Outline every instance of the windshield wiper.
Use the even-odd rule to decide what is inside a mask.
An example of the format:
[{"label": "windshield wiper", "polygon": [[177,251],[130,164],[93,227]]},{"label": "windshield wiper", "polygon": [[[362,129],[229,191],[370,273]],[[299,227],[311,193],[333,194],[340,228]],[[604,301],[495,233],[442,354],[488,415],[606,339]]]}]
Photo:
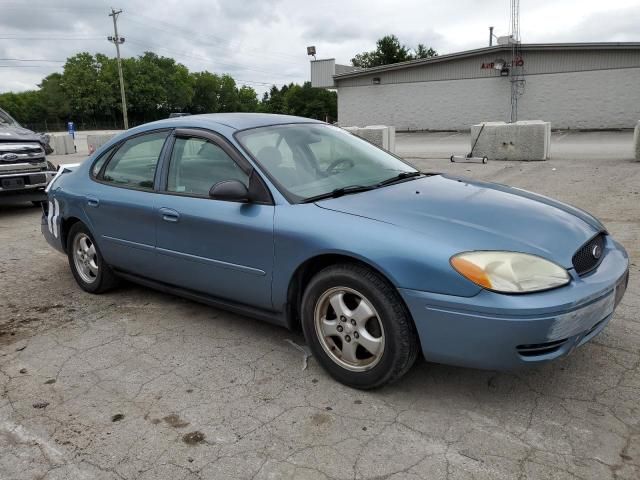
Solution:
[{"label": "windshield wiper", "polygon": [[386,180],[380,182],[375,186],[379,187],[392,184],[409,178],[416,177],[423,175],[420,171],[412,171],[410,172],[406,171],[402,172],[395,176]]},{"label": "windshield wiper", "polygon": [[314,202],[318,200],[330,198],[337,198],[341,196],[370,190],[371,190],[377,187],[375,185],[371,186],[355,185],[344,187],[335,189],[329,192],[306,198],[300,203],[310,203]]}]

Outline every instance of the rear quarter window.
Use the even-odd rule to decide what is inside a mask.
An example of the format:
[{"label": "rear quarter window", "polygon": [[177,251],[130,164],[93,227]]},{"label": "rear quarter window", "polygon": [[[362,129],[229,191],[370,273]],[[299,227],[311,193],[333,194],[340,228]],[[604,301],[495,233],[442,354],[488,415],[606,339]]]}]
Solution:
[{"label": "rear quarter window", "polygon": [[105,163],[111,156],[116,149],[117,149],[118,145],[115,145],[99,156],[99,157],[94,163],[91,169],[91,176],[96,179],[100,171]]}]

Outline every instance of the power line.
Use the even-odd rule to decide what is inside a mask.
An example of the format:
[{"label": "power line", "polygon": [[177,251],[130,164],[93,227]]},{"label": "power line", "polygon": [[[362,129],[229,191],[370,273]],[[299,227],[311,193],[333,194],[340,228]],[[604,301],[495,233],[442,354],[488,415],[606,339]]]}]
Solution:
[{"label": "power line", "polygon": [[35,62],[56,63],[65,63],[65,60],[58,60],[36,59],[29,59],[7,58],[0,58],[0,61],[6,61],[27,62]]},{"label": "power line", "polygon": [[12,1],[14,2],[0,2],[3,9],[28,9],[30,10],[35,8],[39,9],[54,10],[92,10],[96,11],[99,10],[103,11],[105,9],[102,7],[76,6],[63,5],[55,6],[51,6],[43,4],[34,4],[30,2],[27,6],[22,2]]},{"label": "power line", "polygon": [[0,39],[11,40],[46,40],[44,41],[53,40],[95,40],[102,39],[102,36],[98,37],[85,37],[87,36],[82,37],[78,36],[72,37],[65,36],[65,37],[38,36],[17,36],[17,34],[3,34]]},{"label": "power line", "polygon": [[277,73],[243,66],[244,65],[215,61],[207,57],[195,56],[187,53],[174,51],[165,47],[150,44],[137,41],[138,40],[129,40],[129,43],[152,49],[162,50],[174,56],[199,60],[212,63],[216,63],[220,65],[243,70],[247,70],[270,75],[281,75]]},{"label": "power line", "polygon": [[12,68],[16,69],[21,68],[48,68],[48,69],[57,67],[50,65],[0,65],[0,68]]},{"label": "power line", "polygon": [[[159,23],[169,27],[175,30],[181,31],[189,35],[189,37],[193,37],[195,33],[198,37],[214,39],[217,42],[228,46],[232,46],[230,41],[221,37],[216,36],[209,33],[196,32],[191,28],[175,24],[143,15],[141,14],[132,14],[132,16],[146,20],[146,22],[141,22],[134,19],[128,18],[128,20],[141,24],[148,27],[155,28],[162,31],[166,31],[153,23]],[[299,56],[293,55],[289,53],[274,51],[273,50],[266,52],[260,49],[248,49],[245,47],[241,47],[237,49],[240,50],[258,52],[252,55],[262,57],[275,55],[292,59],[299,59]]]}]

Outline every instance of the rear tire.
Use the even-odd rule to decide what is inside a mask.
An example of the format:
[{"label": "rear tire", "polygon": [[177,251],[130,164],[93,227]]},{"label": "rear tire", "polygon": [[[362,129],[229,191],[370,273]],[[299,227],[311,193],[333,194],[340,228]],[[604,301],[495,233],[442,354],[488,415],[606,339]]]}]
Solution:
[{"label": "rear tire", "polygon": [[97,294],[105,292],[114,287],[117,283],[117,278],[111,269],[104,261],[97,244],[96,244],[92,235],[86,226],[80,222],[73,224],[69,232],[67,240],[67,252],[69,263],[73,276],[80,287],[87,292]]},{"label": "rear tire", "polygon": [[417,333],[411,317],[396,289],[378,273],[366,267],[356,264],[343,264],[327,267],[314,276],[307,287],[302,300],[302,325],[305,337],[314,355],[332,377],[349,386],[361,389],[374,389],[390,383],[402,377],[413,365],[419,353],[419,343]]}]

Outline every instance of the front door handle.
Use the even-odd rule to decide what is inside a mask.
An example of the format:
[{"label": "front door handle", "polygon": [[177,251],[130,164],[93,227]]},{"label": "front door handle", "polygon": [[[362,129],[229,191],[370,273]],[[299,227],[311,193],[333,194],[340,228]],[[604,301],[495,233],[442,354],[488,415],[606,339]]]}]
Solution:
[{"label": "front door handle", "polygon": [[94,197],[86,197],[87,205],[91,207],[98,207],[99,205],[99,199],[98,199]]},{"label": "front door handle", "polygon": [[168,222],[172,222],[174,223],[179,221],[180,215],[177,211],[172,209],[163,207],[159,209],[160,214],[163,220]]}]

